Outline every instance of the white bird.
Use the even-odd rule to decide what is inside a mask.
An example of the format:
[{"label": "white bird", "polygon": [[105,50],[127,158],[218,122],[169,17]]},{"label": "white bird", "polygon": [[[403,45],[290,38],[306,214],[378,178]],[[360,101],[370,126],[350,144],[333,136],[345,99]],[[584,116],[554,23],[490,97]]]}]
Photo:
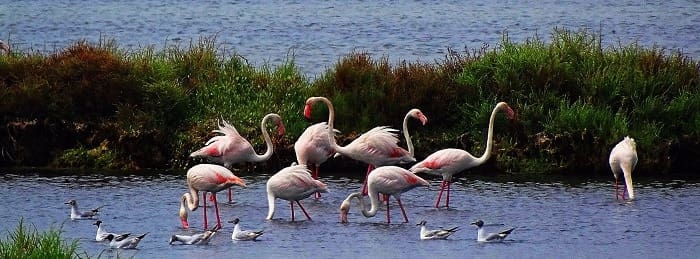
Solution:
[{"label": "white bird", "polygon": [[86,212],[80,212],[78,208],[77,201],[75,200],[71,200],[67,202],[64,203],[71,206],[71,220],[92,219],[98,215],[99,209],[103,207],[103,206],[98,207]]},{"label": "white bird", "polygon": [[289,201],[290,202],[292,221],[295,220],[293,203],[296,202],[309,220],[311,220],[309,215],[299,201],[308,197],[317,192],[328,192],[327,186],[320,181],[313,178],[306,165],[297,165],[293,164],[290,166],[282,169],[277,173],[268,179],[266,186],[269,210],[266,219],[272,221],[275,210],[275,199],[277,198]]},{"label": "white bird", "polygon": [[[98,242],[101,242],[107,240],[107,236],[111,234],[112,235],[116,236],[119,234],[109,232],[105,230],[103,222],[100,220],[98,220],[92,224],[97,226],[96,238],[94,239]],[[131,234],[129,233],[123,233],[126,234]]]},{"label": "white bird", "polygon": [[205,245],[209,243],[209,242],[221,227],[217,225],[212,228],[204,231],[204,232],[191,235],[172,235],[169,242],[171,245],[175,242],[180,242],[185,245]]},{"label": "white bird", "polygon": [[441,229],[443,228],[432,230],[428,230],[426,224],[427,226],[427,221],[422,219],[421,223],[416,224],[421,226],[420,237],[421,240],[442,239],[446,239],[451,235],[457,231],[459,227],[455,227],[448,229]]},{"label": "white bird", "polygon": [[[616,199],[618,199],[618,179],[621,172],[624,174],[626,188],[630,199],[634,199],[634,192],[632,180],[632,173],[636,166],[638,159],[636,149],[636,143],[634,139],[627,136],[613,148],[610,154],[609,160],[609,164],[615,178],[615,189]],[[624,188],[621,195],[620,195],[623,200],[625,199],[625,190]]]},{"label": "white bird", "polygon": [[139,242],[150,232],[148,232],[136,237],[129,237],[130,234],[125,234],[117,235],[109,234],[106,239],[110,241],[110,247],[112,248],[129,249],[134,249],[138,246]]},{"label": "white bird", "polygon": [[257,231],[241,230],[241,228],[239,224],[239,218],[235,218],[234,220],[230,221],[229,222],[234,224],[234,228],[233,232],[231,236],[232,240],[237,241],[256,241],[257,238],[263,234],[264,230]]},{"label": "white bird", "polygon": [[477,235],[477,241],[480,242],[500,242],[504,240],[515,228],[511,228],[507,230],[502,231],[498,233],[486,233],[483,227],[484,226],[484,222],[482,220],[478,220],[470,224],[474,225],[478,228]]}]

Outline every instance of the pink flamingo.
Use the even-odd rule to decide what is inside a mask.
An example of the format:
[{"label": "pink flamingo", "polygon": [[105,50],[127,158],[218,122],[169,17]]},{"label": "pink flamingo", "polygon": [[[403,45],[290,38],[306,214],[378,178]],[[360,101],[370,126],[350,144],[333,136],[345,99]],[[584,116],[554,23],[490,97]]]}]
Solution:
[{"label": "pink flamingo", "polygon": [[10,46],[6,43],[4,41],[0,40],[0,51],[1,49],[4,53],[9,54],[10,52]]},{"label": "pink flamingo", "polygon": [[[317,123],[310,126],[306,129],[294,144],[294,148],[298,163],[302,165],[306,165],[311,169],[313,178],[318,179],[319,175],[318,171],[321,164],[323,163],[335,153],[329,141],[328,133],[328,127],[327,123],[323,122],[321,123]],[[320,193],[316,192],[315,198],[320,198]],[[340,131],[334,130],[334,134]]]},{"label": "pink flamingo", "polygon": [[267,182],[266,186],[269,209],[266,220],[272,220],[275,210],[275,199],[279,198],[290,202],[292,221],[295,221],[294,210],[294,202],[296,202],[306,216],[308,220],[312,220],[309,215],[299,201],[308,197],[314,193],[319,192],[327,192],[328,190],[325,184],[318,180],[313,179],[306,165],[300,165],[292,164],[291,166],[284,168],[270,178]]},{"label": "pink flamingo", "polygon": [[320,101],[326,104],[329,110],[328,125],[328,129],[329,143],[337,155],[343,155],[355,160],[361,161],[368,164],[368,167],[362,190],[363,195],[367,195],[367,178],[370,172],[377,166],[391,165],[414,162],[416,161],[413,153],[414,149],[407,128],[407,121],[408,117],[413,117],[419,119],[424,125],[428,120],[419,109],[410,110],[404,119],[404,135],[406,139],[409,150],[406,150],[398,146],[399,140],[396,133],[398,130],[384,126],[376,127],[363,134],[344,147],[337,145],[334,137],[333,130],[335,112],[332,104],[326,97],[309,97],[306,102],[304,113],[308,119],[311,115],[311,108],[316,102]]},{"label": "pink flamingo", "polygon": [[206,208],[206,193],[211,192],[215,208],[217,221],[217,227],[221,228],[221,223],[216,198],[216,192],[229,188],[234,185],[238,185],[242,187],[246,187],[245,182],[236,176],[228,169],[222,166],[213,164],[200,164],[194,166],[187,171],[187,180],[189,192],[183,194],[181,198],[181,204],[179,214],[183,228],[190,228],[187,220],[188,216],[188,209],[192,211],[196,210],[199,205],[199,191],[204,192],[202,193],[204,203],[203,207],[204,219],[204,229],[208,227]]},{"label": "pink flamingo", "polygon": [[[634,199],[634,192],[632,180],[632,173],[636,166],[638,159],[636,149],[636,143],[634,139],[627,136],[610,151],[609,164],[615,178],[615,189],[616,199],[618,199],[618,180],[621,170],[624,175],[626,187],[629,197],[629,199]],[[622,190],[621,199],[625,200],[625,189]]]},{"label": "pink flamingo", "polygon": [[389,196],[394,196],[401,210],[404,218],[404,223],[409,222],[406,213],[400,199],[401,194],[414,188],[420,186],[429,186],[428,182],[409,171],[403,168],[395,166],[383,166],[375,169],[368,175],[368,194],[370,201],[371,207],[368,211],[365,204],[364,197],[361,192],[351,193],[342,203],[340,207],[340,219],[342,223],[348,223],[347,217],[350,207],[350,200],[353,198],[358,198],[362,214],[366,217],[373,217],[376,215],[380,205],[379,194],[383,194],[386,201],[387,209],[387,223],[390,224],[389,201]]},{"label": "pink flamingo", "polygon": [[415,173],[426,173],[434,175],[441,175],[443,179],[441,185],[435,205],[438,208],[444,189],[447,190],[445,206],[449,208],[450,187],[453,175],[460,172],[480,165],[484,163],[490,158],[493,145],[493,126],[496,115],[498,111],[503,110],[510,119],[514,119],[515,115],[514,111],[504,102],[500,102],[495,107],[490,117],[487,139],[487,144],[485,152],[481,157],[476,158],[468,152],[460,149],[449,148],[437,151],[430,155],[422,161],[412,166],[409,170]]},{"label": "pink flamingo", "polygon": [[[273,153],[273,145],[267,130],[266,126],[269,120],[272,120],[277,126],[279,137],[285,133],[285,128],[281,118],[278,114],[270,113],[263,118],[261,124],[261,129],[267,148],[266,152],[261,155],[257,154],[250,142],[241,136],[234,127],[224,120],[219,126],[219,130],[213,130],[213,132],[224,134],[224,135],[215,136],[208,140],[204,147],[190,154],[190,157],[203,157],[213,162],[221,164],[230,169],[233,164],[244,162],[260,162],[268,160]],[[232,200],[232,194],[231,189],[228,189],[228,198],[229,204]]]}]

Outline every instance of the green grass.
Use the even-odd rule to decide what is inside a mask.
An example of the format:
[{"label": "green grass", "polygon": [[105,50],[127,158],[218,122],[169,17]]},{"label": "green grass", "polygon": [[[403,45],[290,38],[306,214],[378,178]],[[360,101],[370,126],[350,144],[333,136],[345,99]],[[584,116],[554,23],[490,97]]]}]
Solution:
[{"label": "green grass", "polygon": [[[410,124],[418,159],[441,148],[456,147],[481,155],[485,146],[488,117],[496,102],[505,101],[517,112],[517,121],[509,122],[503,115],[497,118],[494,138],[496,154],[489,169],[522,172],[608,172],[606,157],[611,147],[627,134],[637,140],[641,160],[639,171],[653,173],[673,167],[674,155],[693,151],[700,142],[700,95],[698,91],[700,64],[680,53],[655,46],[646,49],[637,44],[604,46],[600,35],[585,29],[577,31],[554,29],[547,40],[535,36],[523,42],[512,42],[505,33],[497,47],[460,52],[449,50],[444,59],[433,63],[407,62],[389,63],[386,57],[375,58],[366,53],[349,53],[317,78],[306,78],[295,65],[293,53],[282,65],[253,67],[241,56],[219,47],[215,37],[199,39],[188,44],[124,51],[113,41],[103,39],[96,43],[77,42],[53,54],[21,53],[0,57],[0,112],[3,121],[0,125],[0,165],[105,168],[185,168],[195,163],[186,156],[199,147],[210,137],[218,119],[223,118],[230,122],[260,150],[264,149],[259,124],[265,114],[275,112],[282,116],[288,132],[283,138],[273,138],[277,155],[269,163],[284,164],[294,159],[292,144],[308,124],[301,116],[305,99],[311,96],[327,96],[336,107],[336,125],[343,133],[344,141],[375,126],[387,125],[399,128],[404,115],[410,108],[420,108],[429,118],[428,126],[420,127],[415,123]],[[326,120],[327,110],[315,109],[314,122]]]},{"label": "green grass", "polygon": [[9,233],[5,239],[0,239],[0,258],[35,258],[39,259],[50,258],[73,258],[78,257],[77,250],[79,246],[77,241],[67,242],[62,240],[61,229],[52,228],[44,232],[37,231],[35,227],[25,225],[24,220],[20,220],[15,230]]}]

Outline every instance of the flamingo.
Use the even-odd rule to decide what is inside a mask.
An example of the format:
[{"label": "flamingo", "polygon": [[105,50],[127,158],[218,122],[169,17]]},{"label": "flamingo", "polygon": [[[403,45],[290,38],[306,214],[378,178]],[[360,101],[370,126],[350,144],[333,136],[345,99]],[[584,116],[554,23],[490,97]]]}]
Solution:
[{"label": "flamingo", "polygon": [[480,165],[484,163],[490,158],[493,145],[493,126],[496,114],[502,109],[510,119],[514,119],[515,115],[514,111],[504,102],[499,102],[495,107],[490,117],[487,139],[487,144],[485,152],[482,156],[477,158],[466,151],[459,149],[450,148],[437,151],[433,153],[420,162],[412,166],[409,170],[415,173],[426,173],[434,175],[441,175],[443,179],[440,188],[435,205],[438,208],[444,190],[447,190],[445,205],[449,209],[450,187],[453,175],[460,172]]},{"label": "flamingo", "polygon": [[266,220],[272,220],[275,210],[275,199],[279,198],[290,202],[292,221],[295,221],[294,210],[294,202],[296,202],[306,216],[308,220],[312,220],[309,215],[299,201],[308,197],[314,193],[319,192],[327,192],[328,190],[326,185],[320,181],[315,179],[311,176],[310,172],[306,165],[300,165],[292,164],[291,166],[284,168],[268,179],[266,186],[269,210]]},{"label": "flamingo", "polygon": [[[320,164],[324,163],[329,158],[335,153],[329,141],[328,133],[328,127],[327,123],[323,122],[321,123],[317,123],[310,126],[306,129],[294,144],[294,148],[296,155],[298,164],[307,165],[311,169],[313,178],[318,180],[319,173],[318,173]],[[320,199],[320,193],[316,192],[315,197]],[[338,133],[340,132],[334,129],[334,133]]]},{"label": "flamingo", "polygon": [[[616,199],[618,199],[618,180],[621,170],[624,175],[626,188],[630,199],[634,199],[634,192],[632,180],[632,173],[636,166],[638,159],[636,149],[636,143],[634,139],[627,136],[610,151],[609,164],[615,178],[615,191]],[[621,196],[620,194],[621,199],[625,200],[625,189],[623,189]]]},{"label": "flamingo", "polygon": [[410,116],[419,119],[424,125],[428,120],[419,109],[413,109],[408,112],[404,119],[404,135],[406,139],[409,151],[398,146],[399,140],[396,133],[398,130],[389,127],[383,126],[376,127],[363,134],[349,144],[344,147],[337,145],[334,137],[333,130],[335,113],[332,103],[326,97],[311,97],[307,99],[304,112],[305,117],[310,118],[311,114],[311,108],[316,102],[320,101],[326,104],[329,110],[328,125],[328,132],[329,143],[337,155],[343,155],[348,157],[368,164],[368,167],[362,190],[363,195],[367,195],[367,178],[370,172],[378,166],[392,165],[415,162],[414,153],[414,149],[407,128],[407,121]]},{"label": "flamingo", "polygon": [[[224,135],[215,136],[208,140],[204,147],[190,154],[190,157],[204,157],[215,163],[221,164],[230,169],[234,164],[244,162],[260,162],[268,160],[273,153],[273,145],[267,130],[266,126],[269,120],[273,120],[277,126],[279,137],[285,133],[285,128],[281,118],[278,114],[270,113],[263,117],[261,124],[261,130],[267,147],[266,152],[261,155],[257,154],[250,142],[241,136],[234,127],[224,120],[219,126],[219,130],[214,130],[213,132],[224,134]],[[232,194],[231,189],[228,189],[228,202],[232,203]]]},{"label": "flamingo", "polygon": [[394,196],[402,212],[404,219],[404,223],[408,222],[405,210],[400,199],[401,194],[414,188],[420,186],[429,186],[428,182],[420,177],[405,169],[397,166],[383,166],[375,169],[369,174],[367,183],[368,187],[368,194],[371,206],[369,210],[366,209],[364,198],[361,192],[355,192],[350,194],[342,203],[340,207],[340,217],[341,223],[348,223],[347,216],[350,209],[350,202],[352,198],[358,198],[362,214],[366,217],[373,217],[376,215],[380,205],[379,194],[384,194],[387,207],[387,223],[390,224],[389,201],[389,196]]},{"label": "flamingo", "polygon": [[515,228],[511,228],[497,233],[486,233],[483,227],[485,223],[481,220],[475,220],[477,221],[471,223],[471,225],[475,225],[477,228],[477,241],[480,242],[500,242],[504,240]]},{"label": "flamingo", "polygon": [[245,182],[236,176],[228,169],[222,166],[213,164],[198,164],[189,169],[187,173],[187,181],[189,192],[183,194],[181,198],[179,214],[183,228],[188,229],[189,225],[187,220],[188,216],[188,209],[192,211],[196,210],[199,205],[199,191],[203,191],[204,209],[203,207],[204,221],[204,229],[208,227],[206,208],[206,193],[211,192],[215,208],[217,221],[217,227],[221,228],[221,223],[219,215],[218,206],[216,200],[216,192],[217,192],[234,185],[238,185],[242,187],[246,187]]}]

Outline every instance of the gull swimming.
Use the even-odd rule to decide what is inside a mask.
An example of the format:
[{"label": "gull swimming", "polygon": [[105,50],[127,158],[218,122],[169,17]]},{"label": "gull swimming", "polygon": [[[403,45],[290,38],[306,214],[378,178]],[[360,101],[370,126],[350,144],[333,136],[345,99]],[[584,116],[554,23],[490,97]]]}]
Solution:
[{"label": "gull swimming", "polygon": [[[107,236],[111,234],[112,235],[116,236],[119,234],[109,232],[104,229],[104,224],[101,223],[104,223],[100,220],[98,220],[92,224],[97,226],[96,238],[94,239],[98,242],[101,242],[107,240]],[[126,234],[131,234],[129,233],[123,233]]]},{"label": "gull swimming", "polygon": [[507,230],[502,231],[498,233],[486,233],[484,229],[483,230],[484,223],[482,220],[478,220],[470,224],[474,225],[478,228],[477,237],[477,241],[480,242],[500,242],[504,240],[515,228],[511,228]]},{"label": "gull swimming", "polygon": [[172,235],[169,242],[172,245],[175,241],[180,242],[185,245],[207,245],[214,235],[221,227],[217,225],[203,232],[192,235]]},{"label": "gull swimming", "polygon": [[440,228],[440,229],[431,230],[427,229],[427,220],[423,220],[419,223],[415,225],[421,225],[420,238],[421,240],[442,239],[446,239],[451,235],[457,231],[459,227],[455,227],[448,229],[444,229]]},{"label": "gull swimming", "polygon": [[147,232],[137,237],[129,237],[130,233],[118,235],[109,234],[106,238],[110,241],[110,248],[131,249],[135,249],[139,243],[149,232]]},{"label": "gull swimming", "polygon": [[71,206],[71,220],[88,219],[93,219],[97,215],[99,211],[103,206],[98,207],[86,212],[80,212],[78,208],[77,201],[75,200],[71,200],[65,203]]},{"label": "gull swimming", "polygon": [[239,218],[235,218],[234,220],[230,221],[229,222],[234,224],[234,228],[233,232],[231,236],[232,240],[237,241],[256,241],[257,238],[263,234],[264,230],[257,231],[241,230],[241,228],[239,224]]}]

